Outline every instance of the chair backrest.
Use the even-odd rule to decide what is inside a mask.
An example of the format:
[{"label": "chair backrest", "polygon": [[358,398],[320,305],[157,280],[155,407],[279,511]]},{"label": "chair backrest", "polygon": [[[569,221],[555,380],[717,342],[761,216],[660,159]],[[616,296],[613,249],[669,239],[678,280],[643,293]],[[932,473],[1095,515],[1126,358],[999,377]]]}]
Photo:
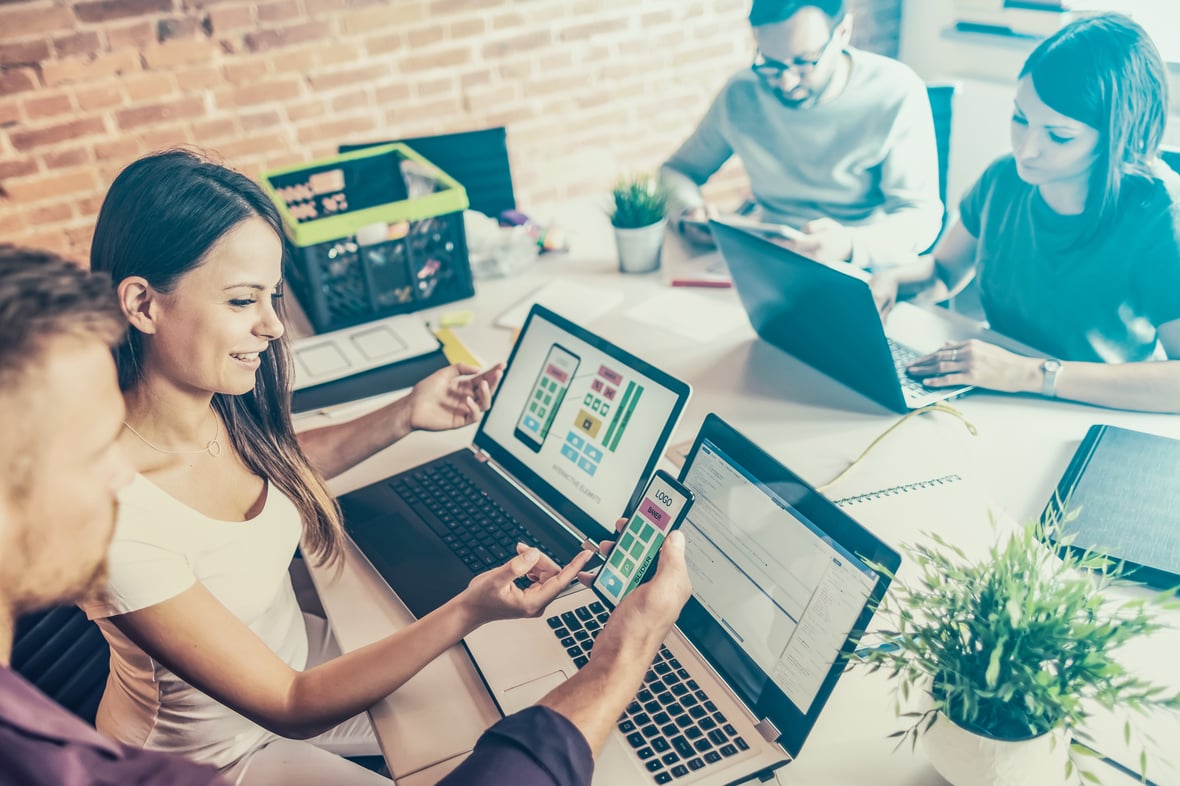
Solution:
[{"label": "chair backrest", "polygon": [[514,192],[506,142],[506,129],[501,126],[487,129],[369,143],[340,145],[339,152],[343,153],[375,145],[396,142],[404,143],[464,185],[472,209],[496,218],[502,211],[516,208]]},{"label": "chair backrest", "polygon": [[59,704],[92,725],[107,681],[109,670],[109,648],[100,630],[78,607],[72,605],[56,607],[21,617],[16,623],[11,662],[13,669]]},{"label": "chair backrest", "polygon": [[926,86],[932,112],[939,166],[939,179],[940,199],[946,205],[947,186],[950,155],[950,146],[954,99],[959,86],[955,83],[933,83]]}]

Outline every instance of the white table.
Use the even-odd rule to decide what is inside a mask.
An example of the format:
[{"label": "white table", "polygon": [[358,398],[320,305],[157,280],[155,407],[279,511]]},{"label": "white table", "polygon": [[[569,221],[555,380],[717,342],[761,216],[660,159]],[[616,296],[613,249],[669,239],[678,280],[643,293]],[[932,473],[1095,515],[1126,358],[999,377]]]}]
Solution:
[{"label": "white table", "polygon": [[[573,253],[542,257],[532,270],[512,279],[477,282],[477,297],[426,312],[431,321],[444,312],[468,308],[476,313],[473,323],[454,332],[488,364],[508,357],[513,333],[491,325],[502,312],[556,276],[621,291],[624,303],[586,326],[694,385],[693,397],[673,441],[691,440],[707,412],[716,411],[814,485],[832,477],[898,417],[759,340],[747,324],[705,343],[626,318],[626,311],[668,290],[660,275],[620,276],[616,271],[610,232],[603,215],[582,205],[557,215],[573,234]],[[956,419],[942,414],[926,415],[905,424],[858,467],[831,495],[954,471],[966,477],[993,508],[1021,521],[1039,514],[1087,427],[1099,421],[1180,438],[1180,417],[1120,412],[1035,398],[976,393],[953,403],[980,430],[973,438]],[[455,647],[370,712],[392,773],[403,786],[431,784],[456,765],[484,729],[500,717],[461,647]],[[887,734],[904,726],[894,715],[890,688],[883,676],[856,671],[843,676],[798,760],[778,773],[782,784],[943,784],[921,754],[895,749]],[[350,543],[342,571],[313,570],[313,578],[342,650],[352,651],[409,623],[409,613]],[[331,481],[331,490],[341,494],[469,444],[475,431],[472,427],[452,432],[414,435]],[[1133,652],[1133,660],[1148,675],[1175,683],[1166,651],[1180,649],[1180,633],[1171,631]],[[729,306],[737,301],[733,290],[694,290],[701,296]],[[1180,719],[1153,720],[1153,729],[1180,740]],[[1160,784],[1179,785],[1180,777],[1174,769],[1154,776]],[[300,420],[300,428],[331,420],[326,414]],[[1113,770],[1101,769],[1104,783],[1125,782]],[[671,237],[665,253],[685,253],[678,240]],[[929,524],[953,534],[956,521]],[[981,510],[964,512],[967,520],[979,522]]]}]

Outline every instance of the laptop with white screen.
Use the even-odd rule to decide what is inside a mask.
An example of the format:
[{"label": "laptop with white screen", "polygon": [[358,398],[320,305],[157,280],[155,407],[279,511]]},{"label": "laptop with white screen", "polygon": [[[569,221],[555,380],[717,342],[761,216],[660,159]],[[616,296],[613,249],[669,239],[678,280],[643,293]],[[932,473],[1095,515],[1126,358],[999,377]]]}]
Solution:
[{"label": "laptop with white screen", "polygon": [[691,387],[613,344],[536,304],[528,315],[503,376],[471,446],[340,497],[347,533],[412,613],[420,618],[461,592],[475,575],[515,557],[517,541],[536,546],[563,565],[576,555],[587,538],[597,541],[612,535],[618,515],[636,504],[689,398]]},{"label": "laptop with white screen", "polygon": [[[716,415],[707,416],[679,477],[696,497],[682,526],[693,593],[673,630],[666,639],[640,690],[597,760],[595,784],[690,782],[694,784],[728,784],[768,774],[796,757],[901,561],[898,554]],[[501,711],[508,714],[528,706],[574,673],[589,654],[598,631],[610,622],[607,610],[590,589],[581,589],[556,600],[540,619],[500,621],[481,627],[463,641]]]}]

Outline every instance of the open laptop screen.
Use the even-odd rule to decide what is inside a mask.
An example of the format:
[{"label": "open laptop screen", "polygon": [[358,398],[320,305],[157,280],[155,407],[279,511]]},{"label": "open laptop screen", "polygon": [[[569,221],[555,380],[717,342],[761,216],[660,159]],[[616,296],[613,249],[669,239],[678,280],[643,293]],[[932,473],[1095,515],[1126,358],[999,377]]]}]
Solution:
[{"label": "open laptop screen", "polygon": [[756,715],[772,721],[783,735],[779,741],[794,757],[845,666],[841,653],[851,652],[889,582],[868,563],[880,564],[894,572],[900,561],[897,554],[717,417],[709,415],[680,477],[696,498],[684,524],[693,597],[679,621],[680,628]]},{"label": "open laptop screen", "polygon": [[615,521],[631,507],[653,469],[689,397],[689,386],[543,307],[533,306],[475,442],[586,535],[599,538],[613,534]]}]

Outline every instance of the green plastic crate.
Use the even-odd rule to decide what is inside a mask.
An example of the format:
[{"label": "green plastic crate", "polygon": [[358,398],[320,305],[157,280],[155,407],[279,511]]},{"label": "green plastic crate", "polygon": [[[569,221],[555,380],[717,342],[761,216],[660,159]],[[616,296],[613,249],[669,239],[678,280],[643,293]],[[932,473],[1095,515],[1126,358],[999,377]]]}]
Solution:
[{"label": "green plastic crate", "polygon": [[[462,218],[469,201],[461,185],[404,144],[393,143],[264,173],[261,185],[278,208],[290,246],[286,277],[313,325],[321,332],[465,298],[474,295]],[[408,199],[399,165],[404,158],[434,170],[441,191]],[[357,230],[380,223],[388,226],[383,239],[362,245],[357,241]]]}]

